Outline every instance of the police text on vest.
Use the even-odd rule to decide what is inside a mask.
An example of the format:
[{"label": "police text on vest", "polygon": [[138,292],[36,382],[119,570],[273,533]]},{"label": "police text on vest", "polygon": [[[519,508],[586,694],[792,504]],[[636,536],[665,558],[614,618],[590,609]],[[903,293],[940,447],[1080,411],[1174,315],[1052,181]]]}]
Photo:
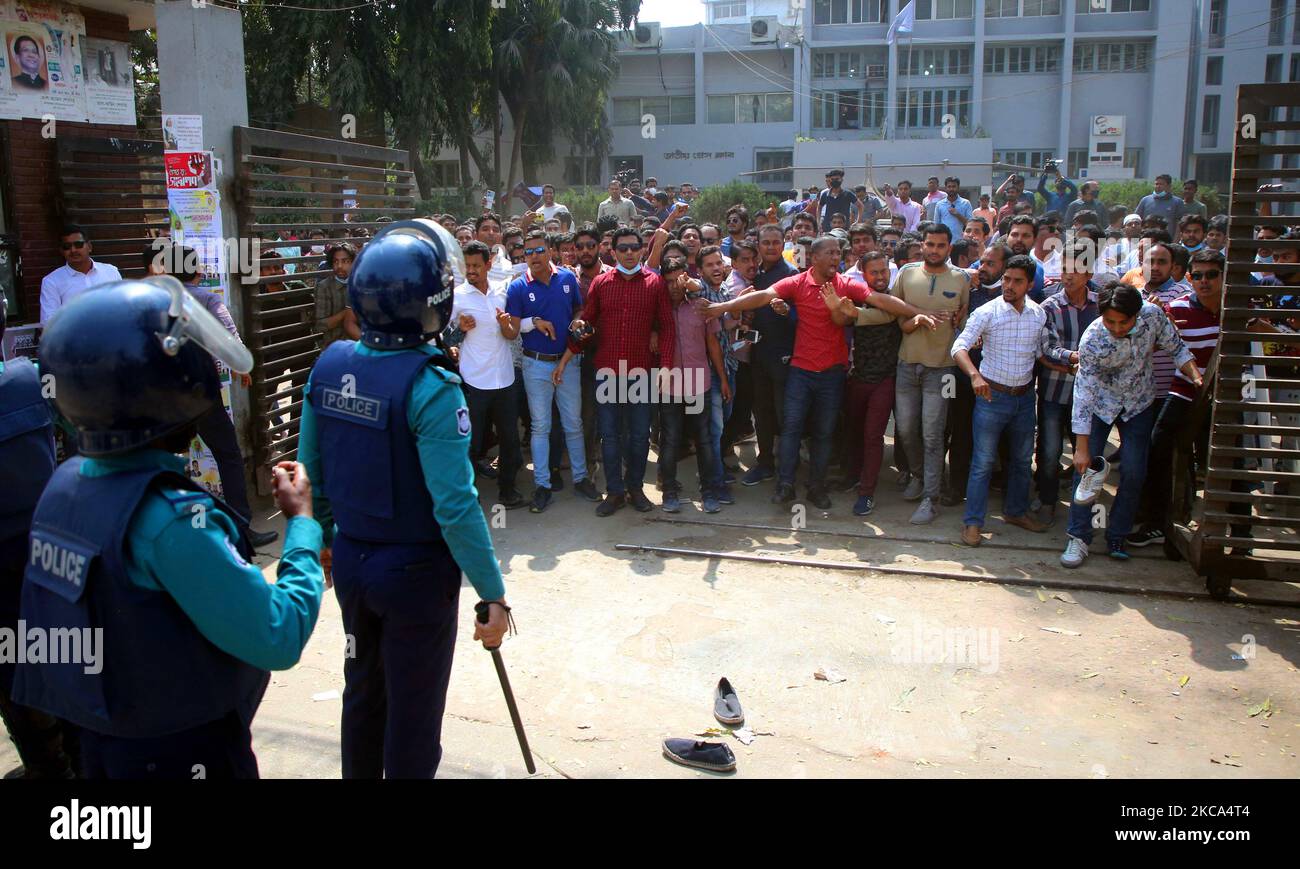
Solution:
[{"label": "police text on vest", "polygon": [[78,587],[84,582],[87,563],[87,556],[49,541],[41,539],[33,535],[30,565],[34,567],[39,566],[45,573],[67,581]]},{"label": "police text on vest", "polygon": [[73,798],[69,806],[56,806],[51,809],[50,837],[54,840],[130,840],[134,849],[143,850],[151,846],[151,806],[82,806],[79,800]]}]

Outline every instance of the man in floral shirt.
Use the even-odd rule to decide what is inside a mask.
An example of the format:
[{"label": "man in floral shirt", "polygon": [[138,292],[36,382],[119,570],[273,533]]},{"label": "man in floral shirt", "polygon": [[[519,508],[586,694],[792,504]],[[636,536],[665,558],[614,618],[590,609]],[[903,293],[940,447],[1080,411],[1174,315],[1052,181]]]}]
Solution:
[{"label": "man in floral shirt", "polygon": [[[1126,560],[1125,537],[1130,532],[1146,472],[1146,462],[1155,413],[1156,386],[1151,358],[1154,349],[1165,350],[1190,383],[1199,389],[1202,379],[1191,351],[1186,347],[1172,322],[1160,307],[1143,301],[1135,288],[1110,282],[1098,294],[1099,317],[1085,329],[1079,345],[1079,366],[1074,388],[1072,431],[1076,435],[1074,489],[1091,464],[1093,453],[1103,455],[1112,427],[1118,426],[1121,438],[1121,474],[1117,495],[1105,525],[1110,556]],[[1079,567],[1086,558],[1093,534],[1093,505],[1071,504],[1068,530],[1069,540],[1060,562],[1067,568]]]}]

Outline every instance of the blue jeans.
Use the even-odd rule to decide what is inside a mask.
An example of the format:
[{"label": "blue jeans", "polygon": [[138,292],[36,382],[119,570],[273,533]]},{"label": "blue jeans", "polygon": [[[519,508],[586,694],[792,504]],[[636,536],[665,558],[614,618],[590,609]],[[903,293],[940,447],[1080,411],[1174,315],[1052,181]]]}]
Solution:
[{"label": "blue jeans", "polygon": [[806,421],[810,423],[810,453],[811,465],[808,483],[810,489],[824,487],[836,423],[845,387],[846,373],[844,367],[836,367],[820,372],[814,372],[791,366],[786,381],[784,414],[779,449],[780,461],[779,480],[782,485],[794,485],[801,441]]},{"label": "blue jeans", "polygon": [[712,370],[709,409],[710,414],[708,432],[712,447],[714,471],[718,484],[722,481],[726,473],[722,460],[721,444],[723,431],[731,414],[735,391],[735,373],[728,371],[728,385],[733,397],[732,401],[723,402],[721,392],[721,378]]},{"label": "blue jeans", "polygon": [[[955,390],[958,370],[955,366],[932,368],[920,364],[899,362],[896,370],[894,411],[896,440],[902,440],[910,472],[923,479],[924,496],[936,501],[940,498],[944,465],[944,441],[949,399],[944,394],[945,383],[951,383]],[[946,376],[954,379],[945,381]]]},{"label": "blue jeans", "polygon": [[[1106,423],[1093,415],[1089,437],[1089,452],[1093,457],[1105,454],[1108,438],[1113,425],[1118,425],[1121,438],[1120,459],[1121,463],[1119,487],[1107,521],[1103,524],[1108,541],[1121,540],[1131,532],[1134,518],[1145,480],[1150,443],[1158,402],[1127,421],[1116,419],[1115,423]],[[1093,537],[1093,517],[1096,504],[1078,505],[1071,501],[1068,535],[1091,544]],[[1072,492],[1081,480],[1077,470],[1073,476]]]},{"label": "blue jeans", "polygon": [[607,493],[612,496],[642,490],[648,457],[651,404],[649,400],[626,401],[628,381],[610,376],[610,380],[617,380],[617,389],[613,397],[602,397],[602,389],[598,379],[597,397],[598,427],[600,435]]},{"label": "blue jeans", "polygon": [[1024,516],[1029,506],[1030,468],[1034,446],[1036,392],[1030,389],[1018,396],[993,390],[989,401],[976,396],[972,420],[973,442],[972,464],[966,492],[967,503],[964,524],[983,528],[987,509],[989,483],[998,454],[998,444],[1005,431],[1010,438],[1010,463],[1006,471],[1003,514],[1007,518]]},{"label": "blue jeans", "polygon": [[530,442],[534,467],[535,484],[539,487],[550,488],[550,466],[559,464],[560,456],[550,456],[553,399],[558,407],[571,464],[574,484],[586,478],[585,453],[581,413],[581,364],[566,365],[561,385],[557,388],[550,379],[557,362],[545,362],[525,356],[523,360],[523,374],[532,424]]},{"label": "blue jeans", "polygon": [[1062,439],[1070,424],[1072,404],[1062,404],[1052,401],[1044,401],[1040,404],[1038,421],[1039,437],[1037,452],[1037,488],[1039,500],[1046,506],[1055,506],[1060,496],[1059,464],[1063,452]]}]

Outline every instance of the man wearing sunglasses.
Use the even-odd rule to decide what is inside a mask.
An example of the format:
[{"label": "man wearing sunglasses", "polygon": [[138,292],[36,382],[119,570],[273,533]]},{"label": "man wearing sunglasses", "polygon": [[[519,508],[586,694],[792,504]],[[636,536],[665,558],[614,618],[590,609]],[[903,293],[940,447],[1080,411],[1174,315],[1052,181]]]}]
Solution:
[{"label": "man wearing sunglasses", "polygon": [[[1192,422],[1191,415],[1199,390],[1182,371],[1176,371],[1155,422],[1148,457],[1147,477],[1139,513],[1144,519],[1143,525],[1126,537],[1130,545],[1140,547],[1164,542],[1172,497],[1173,456],[1176,443],[1182,432]],[[1226,261],[1220,252],[1202,249],[1192,256],[1188,275],[1193,291],[1166,303],[1165,309],[1178,330],[1181,339],[1193,355],[1197,368],[1203,375],[1219,339],[1221,309]],[[1196,433],[1196,441],[1204,445],[1209,423],[1207,416]],[[1249,528],[1233,526],[1232,536],[1249,536]],[[1197,449],[1202,457],[1206,450]],[[1176,472],[1188,473],[1186,468]]]},{"label": "man wearing sunglasses", "polygon": [[[672,368],[676,345],[676,321],[663,279],[642,264],[643,240],[638,231],[625,224],[613,231],[612,241],[617,268],[594,279],[580,317],[570,325],[579,333],[592,326],[598,343],[594,356],[597,374],[598,416],[607,493],[596,514],[606,518],[629,503],[640,513],[654,508],[642,490],[648,456],[651,403],[648,389],[653,365],[649,335],[657,331],[661,367]],[[551,376],[556,383],[563,379],[568,362],[581,351],[572,343]]]},{"label": "man wearing sunglasses", "polygon": [[40,299],[40,325],[45,326],[53,315],[73,298],[94,287],[123,279],[117,268],[107,263],[97,262],[90,258],[93,248],[85,232],[80,226],[65,226],[60,235],[60,248],[66,264],[53,271],[42,280]]},{"label": "man wearing sunglasses", "polygon": [[575,493],[594,502],[601,498],[588,478],[581,412],[581,376],[577,369],[565,376],[561,360],[568,358],[570,325],[583,303],[577,276],[571,271],[556,268],[552,262],[546,233],[533,229],[524,239],[524,253],[528,271],[510,284],[507,292],[506,311],[515,330],[523,333],[523,376],[531,418],[531,447],[536,487],[529,512],[542,513],[552,498],[551,467],[558,465],[559,456],[551,456],[552,403],[557,404],[573,473]]}]

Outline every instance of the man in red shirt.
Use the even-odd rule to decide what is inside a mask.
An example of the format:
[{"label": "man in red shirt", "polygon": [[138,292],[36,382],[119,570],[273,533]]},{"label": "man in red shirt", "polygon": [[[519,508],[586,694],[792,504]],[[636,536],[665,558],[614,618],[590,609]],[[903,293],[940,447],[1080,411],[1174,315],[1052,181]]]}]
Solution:
[{"label": "man in red shirt", "polygon": [[785,390],[785,405],[779,452],[779,483],[771,502],[783,505],[795,500],[794,480],[805,423],[811,415],[811,469],[808,484],[808,500],[823,511],[831,507],[825,481],[834,430],[844,392],[848,354],[843,327],[856,321],[841,313],[841,297],[878,308],[897,317],[916,318],[916,322],[934,330],[936,323],[919,310],[893,296],[873,293],[865,283],[845,278],[839,271],[841,256],[840,240],[832,236],[821,236],[812,245],[810,269],[780,281],[767,290],[747,294],[728,302],[708,305],[707,311],[712,317],[759,308],[779,298],[795,308],[797,316],[794,349]]},{"label": "man in red shirt", "polygon": [[[660,276],[644,268],[641,259],[644,244],[639,231],[624,225],[613,231],[612,244],[617,268],[593,279],[581,315],[570,326],[571,335],[579,335],[590,324],[598,338],[595,356],[597,405],[607,496],[597,508],[597,516],[608,517],[630,501],[638,512],[648,512],[654,508],[642,490],[648,456],[651,407],[653,399],[651,333],[657,333],[663,367],[671,369],[676,339],[674,318],[668,292]],[[572,343],[552,373],[557,383],[575,353]]]}]

